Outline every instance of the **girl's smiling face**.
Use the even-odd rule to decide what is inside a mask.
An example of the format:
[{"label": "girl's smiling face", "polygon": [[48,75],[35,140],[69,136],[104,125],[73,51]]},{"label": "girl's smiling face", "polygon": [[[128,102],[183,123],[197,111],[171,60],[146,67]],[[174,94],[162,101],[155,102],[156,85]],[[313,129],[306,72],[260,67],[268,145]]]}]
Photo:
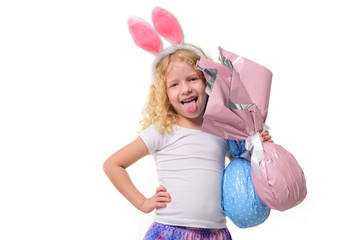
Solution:
[{"label": "girl's smiling face", "polygon": [[207,99],[207,95],[205,91],[205,85],[202,78],[194,68],[194,67],[182,60],[176,58],[171,60],[168,69],[166,76],[166,84],[167,94],[170,102],[177,114],[177,121],[179,125],[185,126],[190,123],[202,124],[202,120],[206,104]]}]

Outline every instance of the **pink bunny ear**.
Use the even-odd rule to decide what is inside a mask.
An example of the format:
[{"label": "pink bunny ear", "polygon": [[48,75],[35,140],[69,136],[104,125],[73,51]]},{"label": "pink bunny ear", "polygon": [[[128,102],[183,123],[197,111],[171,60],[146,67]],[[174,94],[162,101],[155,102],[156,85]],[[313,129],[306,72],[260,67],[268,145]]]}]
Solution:
[{"label": "pink bunny ear", "polygon": [[183,36],[181,28],[179,23],[175,17],[175,16],[171,14],[171,13],[164,9],[159,7],[155,7],[152,12],[152,21],[155,28],[158,33],[162,36],[180,45],[182,44]]},{"label": "pink bunny ear", "polygon": [[161,42],[160,38],[158,34],[150,25],[143,21],[139,19],[133,18],[129,18],[128,21],[128,25],[130,33],[136,45],[141,48],[147,51],[156,53],[160,53],[161,46]]}]

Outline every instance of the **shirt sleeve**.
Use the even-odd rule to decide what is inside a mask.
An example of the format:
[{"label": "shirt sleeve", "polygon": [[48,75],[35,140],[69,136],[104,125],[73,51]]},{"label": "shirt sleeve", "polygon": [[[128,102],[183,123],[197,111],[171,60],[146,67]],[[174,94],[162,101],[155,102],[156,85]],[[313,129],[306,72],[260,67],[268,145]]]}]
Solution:
[{"label": "shirt sleeve", "polygon": [[151,154],[162,148],[163,140],[163,134],[162,134],[152,125],[151,125],[140,133],[139,136],[142,139],[146,146],[148,150]]}]

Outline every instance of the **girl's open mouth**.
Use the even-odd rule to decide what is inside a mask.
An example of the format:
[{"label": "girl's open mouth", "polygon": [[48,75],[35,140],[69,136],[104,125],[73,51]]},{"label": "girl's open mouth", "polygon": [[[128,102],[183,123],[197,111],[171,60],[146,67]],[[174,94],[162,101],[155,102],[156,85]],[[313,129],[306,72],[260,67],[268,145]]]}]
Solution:
[{"label": "girl's open mouth", "polygon": [[193,97],[195,98],[191,98],[186,100],[181,101],[181,102],[184,106],[185,103],[190,103],[188,102],[195,101],[196,102],[198,98],[199,97]]},{"label": "girl's open mouth", "polygon": [[195,112],[196,112],[197,108],[196,106],[196,102],[198,98],[199,97],[195,97],[191,98],[181,101],[182,105],[183,104],[186,111],[191,114]]}]

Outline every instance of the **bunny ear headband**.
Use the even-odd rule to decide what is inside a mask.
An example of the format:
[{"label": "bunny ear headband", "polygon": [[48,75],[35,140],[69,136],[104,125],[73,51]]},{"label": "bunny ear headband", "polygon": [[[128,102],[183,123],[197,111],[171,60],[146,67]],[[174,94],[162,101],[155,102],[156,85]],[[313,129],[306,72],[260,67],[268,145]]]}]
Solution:
[{"label": "bunny ear headband", "polygon": [[[182,31],[179,23],[173,14],[168,11],[164,9],[159,7],[155,7],[152,12],[152,20],[154,28],[146,22],[140,19],[132,17],[128,18],[128,25],[130,33],[136,45],[144,50],[152,53],[156,55],[153,65],[153,70],[158,62],[163,58],[169,54],[173,53],[180,49],[185,49],[190,50],[194,52],[200,56],[204,56],[203,52],[197,48],[190,45],[184,44]],[[173,42],[172,46],[162,50],[162,45],[161,40],[159,34],[163,37]],[[155,83],[154,78],[153,79],[153,83]]]}]

